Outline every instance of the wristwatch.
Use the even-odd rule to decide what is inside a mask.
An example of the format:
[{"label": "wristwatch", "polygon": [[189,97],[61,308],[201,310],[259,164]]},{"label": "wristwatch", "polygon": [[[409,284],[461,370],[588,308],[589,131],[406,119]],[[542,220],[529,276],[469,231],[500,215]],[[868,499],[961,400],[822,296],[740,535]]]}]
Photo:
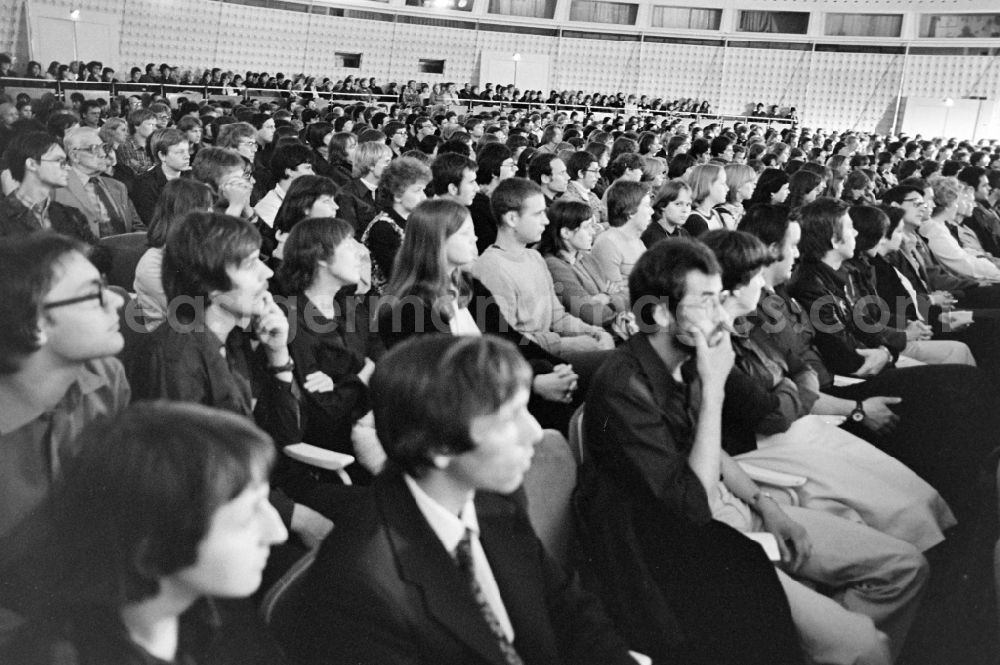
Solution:
[{"label": "wristwatch", "polygon": [[849,413],[850,420],[857,423],[861,423],[865,419],[866,415],[863,404],[861,400],[857,401],[854,409]]},{"label": "wristwatch", "polygon": [[276,366],[268,366],[267,370],[270,374],[275,375],[280,374],[286,372],[292,371],[294,367],[294,362],[290,356],[288,360],[284,365]]}]

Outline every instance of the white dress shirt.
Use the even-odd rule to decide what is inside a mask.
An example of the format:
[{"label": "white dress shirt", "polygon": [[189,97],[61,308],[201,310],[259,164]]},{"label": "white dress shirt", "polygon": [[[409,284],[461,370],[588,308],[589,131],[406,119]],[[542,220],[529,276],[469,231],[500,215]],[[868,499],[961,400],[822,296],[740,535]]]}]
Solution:
[{"label": "white dress shirt", "polygon": [[456,516],[424,492],[416,482],[408,475],[404,475],[404,479],[418,507],[448,553],[454,557],[459,542],[464,536],[467,529],[471,531],[471,549],[476,580],[509,642],[514,643],[514,632],[489,563],[479,540],[479,527],[474,505],[471,499],[463,507],[460,515]]}]

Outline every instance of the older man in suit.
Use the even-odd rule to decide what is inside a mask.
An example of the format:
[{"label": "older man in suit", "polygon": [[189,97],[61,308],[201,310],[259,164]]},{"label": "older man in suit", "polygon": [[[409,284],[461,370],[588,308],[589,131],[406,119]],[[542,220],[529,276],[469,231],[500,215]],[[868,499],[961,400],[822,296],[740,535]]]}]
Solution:
[{"label": "older man in suit", "polygon": [[114,179],[103,175],[109,164],[111,147],[103,142],[96,128],[80,127],[67,133],[63,140],[70,166],[66,187],[55,190],[54,201],[79,210],[85,216],[92,231],[97,238],[143,230],[144,226],[129,197],[125,185]]},{"label": "older man in suit", "polygon": [[399,345],[381,360],[371,381],[376,428],[390,463],[369,490],[358,495],[323,545],[305,582],[295,625],[283,630],[292,656],[300,663],[478,665],[635,664],[596,601],[548,557],[519,505],[506,496],[519,487],[542,431],[527,409],[532,373],[513,345],[492,337],[420,336]]}]

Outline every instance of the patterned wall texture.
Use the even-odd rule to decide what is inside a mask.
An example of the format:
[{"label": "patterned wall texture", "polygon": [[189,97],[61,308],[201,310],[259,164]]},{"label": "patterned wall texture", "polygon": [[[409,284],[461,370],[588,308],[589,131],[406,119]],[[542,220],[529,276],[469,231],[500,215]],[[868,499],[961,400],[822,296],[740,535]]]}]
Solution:
[{"label": "patterned wall texture", "polygon": [[[448,17],[462,22],[411,17],[398,21],[385,14],[378,20],[264,8],[204,0],[31,0],[33,6],[100,11],[121,16],[119,71],[149,62],[166,62],[191,69],[218,66],[228,69],[311,74],[336,78],[350,74],[376,77],[380,80],[477,81],[481,51],[541,54],[551,58],[551,88],[606,92],[622,90],[669,98],[690,97],[709,100],[718,111],[741,114],[754,102],[796,107],[804,122],[813,126],[887,130],[891,126],[897,93],[922,97],[1000,96],[1000,57],[987,55],[848,53],[816,50],[807,42],[797,49],[757,42],[743,47],[673,43],[659,35],[646,41],[540,35],[508,26],[508,31],[477,28],[477,16]],[[29,54],[26,6],[29,0],[0,0],[0,49],[16,54],[22,67]],[[361,69],[335,68],[334,52],[362,53]],[[445,72],[441,75],[417,73],[420,58],[445,60]],[[392,12],[386,4],[369,3],[364,10]],[[753,6],[772,8],[779,3],[758,0]],[[930,0],[927,7],[943,6]],[[88,59],[83,47],[80,58]]]}]

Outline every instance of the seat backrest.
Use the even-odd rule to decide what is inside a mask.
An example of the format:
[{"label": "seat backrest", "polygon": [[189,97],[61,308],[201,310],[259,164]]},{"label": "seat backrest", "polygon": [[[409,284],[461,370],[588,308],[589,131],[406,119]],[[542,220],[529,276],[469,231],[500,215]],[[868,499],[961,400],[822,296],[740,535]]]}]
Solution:
[{"label": "seat backrest", "polygon": [[313,548],[291,566],[268,590],[262,599],[259,610],[265,623],[269,625],[274,625],[278,631],[283,626],[293,625],[297,620],[297,613],[302,605],[297,601],[301,595],[302,585],[315,559],[318,548]]},{"label": "seat backrest", "polygon": [[136,267],[140,259],[147,249],[147,235],[145,231],[134,232],[104,237],[99,242],[100,246],[107,248],[111,256],[111,266],[107,276],[109,284],[121,287],[132,292]]},{"label": "seat backrest", "polygon": [[568,565],[571,545],[575,533],[571,501],[577,478],[577,465],[566,439],[556,430],[545,430],[543,439],[536,447],[531,467],[525,476],[523,486],[527,499],[528,515],[532,525],[549,554],[564,566]]}]

